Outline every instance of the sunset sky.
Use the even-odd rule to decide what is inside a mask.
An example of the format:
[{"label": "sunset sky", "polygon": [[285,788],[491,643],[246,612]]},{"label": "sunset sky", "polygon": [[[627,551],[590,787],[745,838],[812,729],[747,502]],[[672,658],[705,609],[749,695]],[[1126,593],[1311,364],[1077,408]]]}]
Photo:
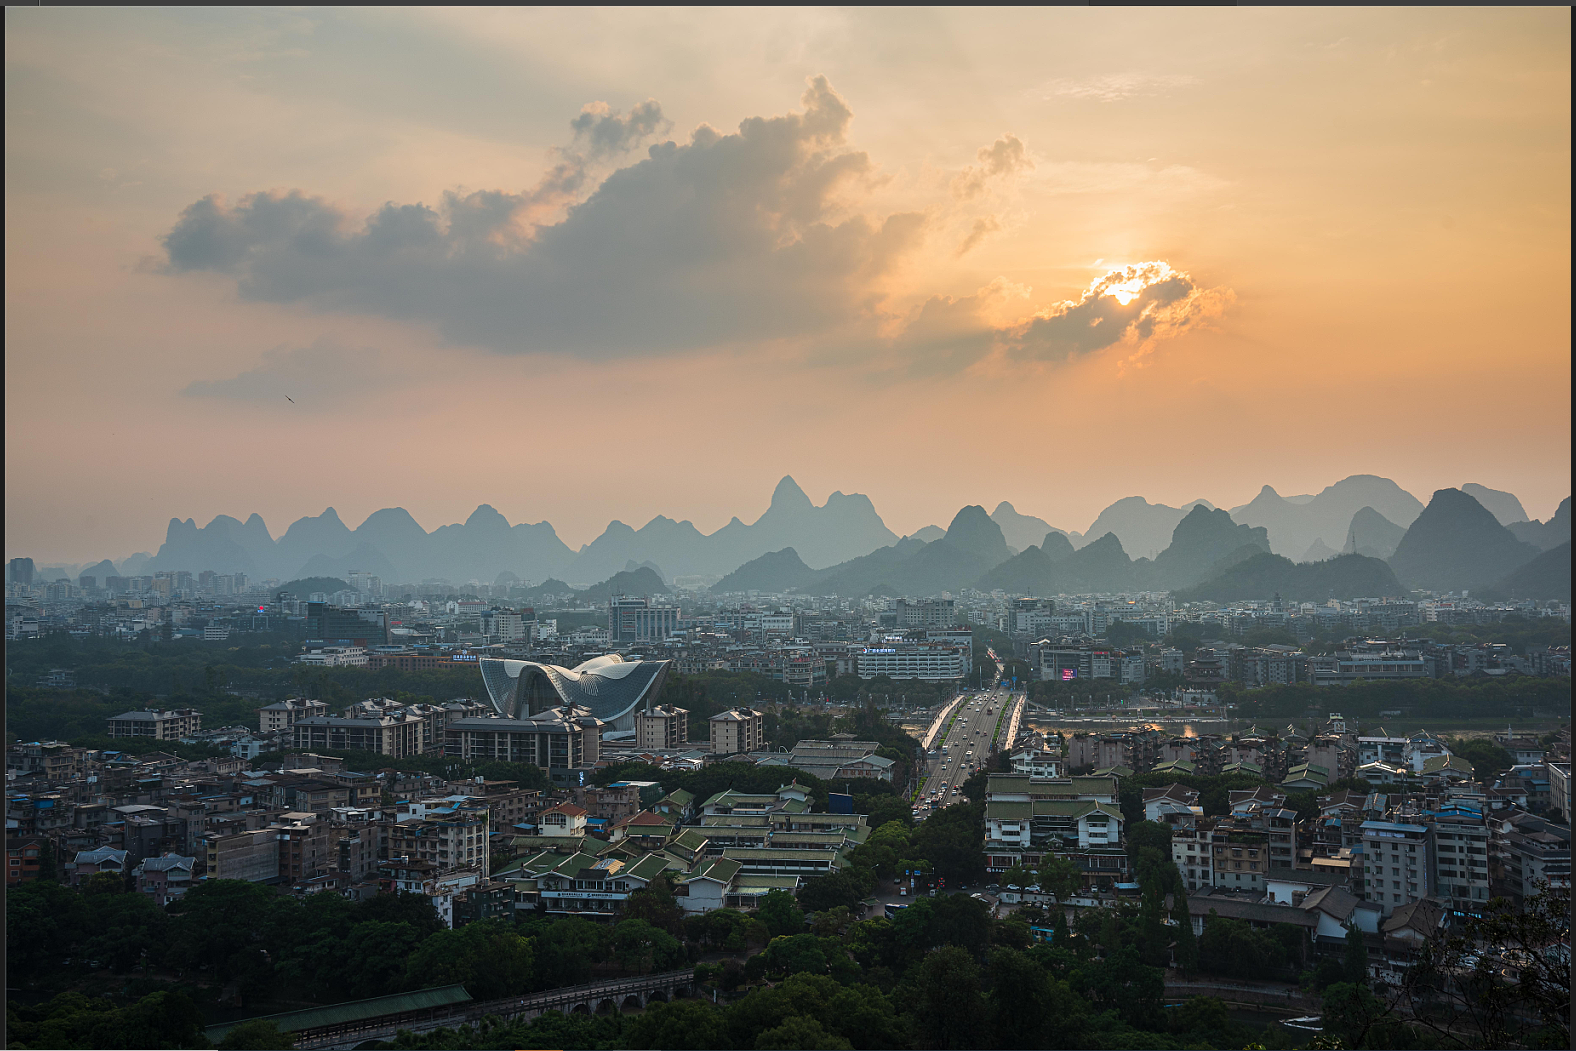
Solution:
[{"label": "sunset sky", "polygon": [[489,502],[514,522],[547,520],[576,548],[616,518],[637,526],[660,512],[710,530],[761,514],[777,479],[791,473],[818,504],[833,490],[865,493],[899,534],[1003,499],[1062,528],[1082,530],[1115,498],[1244,504],[1264,485],[1306,494],[1353,473],[1386,474],[1420,497],[1471,481],[1514,492],[1541,519],[1570,493],[1570,10],[1552,9],[546,10],[6,9],[6,555],[72,563],[157,549],[169,518],[263,515],[273,533],[332,504],[351,527],[382,506],[405,506],[429,531]]}]

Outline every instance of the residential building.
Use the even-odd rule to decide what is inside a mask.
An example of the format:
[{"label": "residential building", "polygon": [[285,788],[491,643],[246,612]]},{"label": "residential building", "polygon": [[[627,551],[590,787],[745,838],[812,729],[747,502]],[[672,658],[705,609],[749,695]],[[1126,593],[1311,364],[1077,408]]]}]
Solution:
[{"label": "residential building", "polygon": [[159,740],[176,740],[197,733],[201,728],[201,713],[194,709],[178,709],[166,711],[143,710],[127,712],[110,718],[107,722],[107,734],[111,737],[149,737]]},{"label": "residential building", "polygon": [[263,733],[270,733],[290,729],[298,718],[327,716],[328,706],[322,701],[298,698],[290,698],[259,709],[259,730]]},{"label": "residential building", "polygon": [[167,853],[155,858],[148,858],[139,863],[134,872],[137,890],[151,898],[157,906],[162,907],[181,897],[192,887],[196,858]]},{"label": "residential building", "polygon": [[114,848],[105,846],[77,853],[70,867],[69,876],[70,885],[79,886],[86,878],[101,872],[108,872],[122,877],[125,873],[129,855],[128,850]]},{"label": "residential building", "polygon": [[956,624],[955,599],[925,599],[916,601],[900,598],[892,601],[893,626],[899,629],[939,627],[949,627]]},{"label": "residential building", "polygon": [[732,755],[757,751],[763,746],[763,716],[761,712],[740,705],[709,718],[710,750],[714,755]]},{"label": "residential building", "polygon": [[635,714],[635,747],[642,751],[655,751],[682,748],[687,744],[689,711],[670,705],[658,705]]},{"label": "residential building", "polygon": [[1012,773],[1026,774],[1036,778],[1061,778],[1065,773],[1065,763],[1058,753],[1043,749],[1027,749],[1014,754],[1010,758]]},{"label": "residential building", "polygon": [[306,716],[296,718],[291,726],[292,747],[300,752],[321,749],[366,751],[398,758],[420,755],[433,750],[428,744],[432,737],[432,727],[427,716],[421,713],[397,709],[383,714],[357,717]]},{"label": "residential building", "polygon": [[41,853],[45,840],[38,838],[26,838],[8,841],[6,847],[8,866],[6,876],[6,886],[13,886],[26,882],[30,882],[38,877]]},{"label": "residential building", "polygon": [[585,709],[552,708],[524,718],[465,718],[451,721],[446,730],[445,754],[471,761],[488,760],[529,763],[545,769],[558,784],[584,783],[583,772],[595,766],[600,756],[601,734],[605,725]]},{"label": "residential building", "polygon": [[1360,827],[1363,835],[1362,862],[1363,898],[1381,907],[1385,917],[1402,905],[1433,894],[1433,874],[1430,860],[1433,855],[1432,828],[1425,825],[1387,821],[1364,821]]},{"label": "residential building", "polygon": [[233,879],[255,882],[276,880],[279,875],[279,833],[276,827],[227,833],[211,833],[204,836],[205,850],[205,879]]},{"label": "residential building", "polygon": [[476,870],[484,877],[489,873],[489,816],[486,807],[459,807],[444,815],[396,823],[387,830],[387,847],[390,860],[425,861],[432,865],[434,874],[442,875],[459,870]]},{"label": "residential building", "polygon": [[1434,852],[1432,863],[1435,881],[1434,893],[1445,906],[1459,915],[1479,915],[1490,897],[1490,829],[1479,813],[1439,813],[1428,816],[1434,830],[1430,839]]}]

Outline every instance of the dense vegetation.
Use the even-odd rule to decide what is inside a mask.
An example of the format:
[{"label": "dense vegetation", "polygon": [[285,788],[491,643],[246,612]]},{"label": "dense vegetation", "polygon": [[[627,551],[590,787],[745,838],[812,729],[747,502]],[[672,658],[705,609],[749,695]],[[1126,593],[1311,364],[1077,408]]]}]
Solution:
[{"label": "dense vegetation", "polygon": [[1276,719],[1301,716],[1307,712],[1337,710],[1347,716],[1378,721],[1380,712],[1399,709],[1406,718],[1477,718],[1488,716],[1510,719],[1529,715],[1534,711],[1546,714],[1570,710],[1570,683],[1566,678],[1518,677],[1497,678],[1421,679],[1389,681],[1360,681],[1338,687],[1317,687],[1310,684],[1281,685],[1248,690],[1231,683],[1221,687],[1222,698],[1237,705],[1240,719]]}]

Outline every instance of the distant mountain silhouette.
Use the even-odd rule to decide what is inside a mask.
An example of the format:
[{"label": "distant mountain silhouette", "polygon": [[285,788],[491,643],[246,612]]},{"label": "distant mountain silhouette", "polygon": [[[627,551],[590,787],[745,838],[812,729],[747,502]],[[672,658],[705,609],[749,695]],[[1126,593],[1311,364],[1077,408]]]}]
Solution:
[{"label": "distant mountain silhouette", "polygon": [[352,550],[343,556],[317,555],[309,559],[296,573],[296,577],[348,577],[353,569],[368,573],[392,583],[398,578],[397,569],[380,551],[363,541],[357,544]]},{"label": "distant mountain silhouette", "polygon": [[1492,489],[1476,483],[1468,483],[1461,486],[1461,491],[1472,497],[1493,514],[1500,524],[1508,526],[1514,523],[1530,521],[1518,497],[1511,493]]},{"label": "distant mountain silhouette", "polygon": [[1405,528],[1390,521],[1373,508],[1365,506],[1355,513],[1348,528],[1343,553],[1354,553],[1376,558],[1387,559],[1392,555],[1405,532]]},{"label": "distant mountain silhouette", "polygon": [[567,570],[576,579],[591,579],[616,569],[628,560],[651,560],[677,575],[723,574],[765,553],[792,545],[811,566],[828,566],[893,543],[899,538],[885,526],[867,496],[834,492],[822,507],[816,507],[791,476],[785,476],[777,485],[769,507],[754,524],[747,525],[736,517],[709,537],[692,524],[658,516],[637,531],[618,521],[574,556]]},{"label": "distant mountain silhouette", "polygon": [[608,579],[578,593],[578,598],[592,604],[606,603],[612,596],[642,597],[672,593],[669,588],[658,574],[643,565],[634,571],[620,571]]},{"label": "distant mountain silhouette", "polygon": [[1054,531],[1046,534],[1039,546],[1051,562],[1058,562],[1071,557],[1075,552],[1075,547],[1069,536],[1058,531]]},{"label": "distant mountain silhouette", "polygon": [[746,563],[714,584],[710,590],[715,594],[734,592],[760,591],[773,593],[804,588],[820,574],[805,565],[793,548],[789,547],[776,552],[770,552]]},{"label": "distant mountain silhouette", "polygon": [[814,565],[829,566],[895,543],[897,536],[885,527],[867,496],[835,492],[817,508],[789,476],[779,482],[768,509],[752,526],[735,519],[709,537],[691,524],[658,515],[638,530],[616,520],[577,553],[564,544],[548,522],[511,524],[492,505],[480,504],[464,523],[448,524],[427,533],[404,508],[384,508],[369,516],[355,531],[348,528],[333,508],[295,521],[276,542],[258,515],[242,522],[223,514],[201,529],[191,520],[171,519],[164,543],[148,564],[153,569],[246,573],[254,579],[299,576],[309,564],[316,571],[363,569],[393,583],[438,578],[457,582],[494,580],[505,569],[526,580],[552,576],[605,581],[631,562],[662,567],[665,574],[721,574],[767,552],[792,546]]},{"label": "distant mountain silhouette", "polygon": [[98,586],[103,587],[107,577],[121,575],[120,572],[112,561],[107,559],[85,567],[78,572],[78,579],[84,576],[94,577]]},{"label": "distant mountain silhouette", "polygon": [[1475,594],[1485,599],[1520,599],[1572,601],[1572,585],[1571,542],[1567,541],[1541,554],[1494,584]]},{"label": "distant mountain silhouette", "polygon": [[995,567],[977,581],[973,587],[983,591],[1003,590],[1033,596],[1055,595],[1061,592],[1054,562],[1039,545],[1030,545],[1027,549]]},{"label": "distant mountain silhouette", "polygon": [[980,505],[970,505],[958,511],[944,536],[928,545],[911,538],[858,559],[833,567],[809,585],[809,591],[850,596],[867,594],[878,585],[886,585],[900,594],[928,595],[962,588],[1010,556],[1002,531]]},{"label": "distant mountain silhouette", "polygon": [[1313,543],[1297,562],[1300,563],[1321,562],[1339,554],[1326,545],[1321,538],[1316,538]]},{"label": "distant mountain silhouette", "polygon": [[278,575],[302,576],[301,569],[310,561],[320,555],[333,560],[346,555],[356,548],[356,540],[350,530],[342,521],[333,507],[328,507],[318,516],[303,517],[292,524],[275,545],[274,566],[284,569]]},{"label": "distant mountain silhouette", "polygon": [[1057,528],[1039,518],[1019,513],[1010,502],[1002,501],[989,516],[1001,529],[1008,545],[1021,551],[1038,544],[1048,531],[1069,536],[1074,540],[1081,539],[1081,535]]},{"label": "distant mountain silhouette", "polygon": [[624,572],[632,572],[643,567],[650,569],[666,582],[668,578],[659,565],[648,560],[640,563],[630,560],[625,563]]},{"label": "distant mountain silhouette", "polygon": [[1522,522],[1507,526],[1517,538],[1532,544],[1542,550],[1551,550],[1560,544],[1569,542],[1572,538],[1571,521],[1571,498],[1567,497],[1561,503],[1553,516],[1546,522]]},{"label": "distant mountain silhouette", "polygon": [[1473,497],[1457,489],[1449,488],[1436,491],[1426,508],[1406,532],[1389,562],[1401,582],[1409,587],[1446,591],[1485,587],[1498,581],[1537,556],[1537,548],[1519,540]]},{"label": "distant mountain silhouette", "polygon": [[1405,527],[1417,518],[1424,505],[1392,480],[1373,475],[1354,475],[1337,482],[1311,497],[1282,498],[1271,486],[1265,485],[1251,503],[1231,509],[1231,517],[1241,524],[1265,527],[1273,552],[1296,559],[1309,549],[1315,540],[1321,540],[1328,549],[1339,550],[1343,547],[1353,515],[1364,506],[1373,508],[1390,521]]},{"label": "distant mountain silhouette", "polygon": [[[495,581],[508,572],[516,580],[607,581],[632,565],[649,567],[660,577],[732,575],[765,556],[791,549],[802,567],[816,575],[800,587],[819,593],[866,594],[883,586],[900,594],[929,594],[989,579],[1011,590],[1005,581],[1018,572],[1034,592],[1188,587],[1216,572],[1220,561],[1257,547],[1295,558],[1347,549],[1366,555],[1397,554],[1404,528],[1417,520],[1422,505],[1386,478],[1358,474],[1313,495],[1281,498],[1270,486],[1229,515],[1200,499],[1179,509],[1129,496],[1104,509],[1086,534],[1064,531],[1003,501],[988,515],[977,504],[962,510],[946,531],[930,525],[899,541],[864,495],[835,492],[818,508],[788,475],[777,484],[768,507],[752,524],[736,518],[709,536],[689,522],[658,515],[638,529],[616,520],[578,552],[565,545],[549,522],[511,524],[492,506],[482,503],[466,520],[427,531],[403,508],[382,508],[351,530],[333,508],[299,519],[275,540],[261,517],[217,516],[205,526],[172,517],[158,553],[121,560],[118,576],[173,570],[245,573],[254,581],[315,575],[342,577],[355,569],[379,575],[387,583]],[[1545,551],[1570,539],[1569,499],[1549,522],[1513,522],[1511,533]],[[1466,488],[1479,493],[1502,519],[1522,513],[1515,496],[1472,484]],[[1472,587],[1503,578],[1521,554],[1486,557]],[[1439,552],[1405,554],[1396,569],[1403,582]],[[1072,557],[1109,537],[1113,538],[1080,560]]]},{"label": "distant mountain silhouette", "polygon": [[1214,510],[1214,505],[1204,500],[1196,500],[1177,508],[1161,504],[1150,504],[1143,497],[1134,496],[1119,500],[1104,509],[1082,537],[1074,540],[1075,548],[1114,532],[1125,552],[1137,552],[1141,557],[1154,557],[1170,543],[1175,526],[1197,505]]},{"label": "distant mountain silhouette", "polygon": [[[207,526],[199,528],[192,519],[171,519],[168,526],[166,541],[148,563],[147,571],[185,571],[198,572],[210,569],[222,574],[244,573],[258,577],[269,575],[274,566],[273,560],[260,564],[256,555],[243,544],[244,530],[241,522],[227,515],[220,515]],[[253,519],[261,526],[261,519],[254,515]]]},{"label": "distant mountain silhouette", "polygon": [[1286,602],[1325,601],[1331,598],[1344,599],[1397,596],[1404,592],[1391,568],[1382,560],[1354,554],[1336,556],[1327,560],[1298,564],[1273,553],[1259,552],[1192,587],[1175,592],[1174,597],[1180,601],[1205,601],[1270,600],[1278,593]]},{"label": "distant mountain silhouette", "polygon": [[1268,551],[1270,547],[1264,528],[1239,524],[1224,510],[1207,508],[1200,505],[1194,507],[1175,527],[1170,545],[1154,559],[1154,579],[1161,587],[1178,588],[1202,581],[1222,559],[1247,547]]}]

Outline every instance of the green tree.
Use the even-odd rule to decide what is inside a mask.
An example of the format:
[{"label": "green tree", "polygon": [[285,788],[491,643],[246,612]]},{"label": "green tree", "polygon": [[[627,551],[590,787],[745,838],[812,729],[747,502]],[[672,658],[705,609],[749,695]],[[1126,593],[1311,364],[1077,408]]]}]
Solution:
[{"label": "green tree", "polygon": [[1284,971],[1287,963],[1284,947],[1276,935],[1271,932],[1254,928],[1244,921],[1218,917],[1212,909],[1198,943],[1199,966],[1202,970],[1237,978],[1262,978],[1269,974]]},{"label": "green tree", "polygon": [[858,907],[863,897],[853,876],[847,871],[812,878],[805,881],[798,894],[798,900],[806,911],[819,912],[835,908],[849,909]]},{"label": "green tree", "polygon": [[761,1033],[755,1044],[757,1051],[816,1051],[821,1048],[830,1051],[852,1051],[853,1045],[845,1038],[828,1032],[816,1019],[801,1015],[796,1015],[788,1018],[780,1025]]},{"label": "green tree", "polygon": [[690,999],[652,1005],[631,1024],[627,1046],[641,1048],[694,1049],[698,1051],[741,1046],[729,1040],[726,1033],[723,1012],[704,1002]]},{"label": "green tree", "polygon": [[1043,891],[1053,894],[1058,903],[1064,902],[1069,898],[1075,896],[1084,885],[1084,872],[1074,861],[1048,854],[1043,858],[1039,873],[1039,884]]},{"label": "green tree", "polygon": [[982,832],[984,805],[982,801],[948,806],[933,814],[913,830],[910,839],[913,856],[930,864],[933,871],[954,886],[978,881],[985,871]]},{"label": "green tree", "polygon": [[296,1040],[295,1034],[281,1031],[276,1023],[263,1019],[253,1019],[241,1023],[229,1030],[217,1046],[220,1051],[287,1051],[294,1048]]},{"label": "green tree", "polygon": [[1353,924],[1348,924],[1346,928],[1343,967],[1345,981],[1367,988],[1369,982],[1368,963],[1368,954],[1361,930]]},{"label": "green tree", "polygon": [[683,946],[678,940],[660,928],[640,919],[625,919],[614,928],[611,941],[613,953],[625,970],[640,973],[666,971],[680,966],[684,960]]},{"label": "green tree", "polygon": [[203,1034],[203,1018],[201,1012],[184,992],[177,990],[152,993],[101,1022],[94,1029],[90,1046],[138,1048],[204,1048],[209,1046]]},{"label": "green tree", "polygon": [[1185,975],[1190,975],[1196,970],[1198,963],[1198,947],[1192,921],[1185,896],[1178,896],[1175,900],[1172,917],[1175,923],[1173,928],[1175,945],[1175,958],[1177,967]]},{"label": "green tree", "polygon": [[804,930],[804,913],[791,893],[778,889],[774,889],[765,894],[757,911],[757,918],[764,923],[773,937],[800,933]]},{"label": "green tree", "polygon": [[474,998],[482,1000],[499,998],[524,992],[532,984],[534,951],[531,941],[500,920],[485,920],[429,936],[410,954],[406,968],[406,986],[416,988],[463,983]]},{"label": "green tree", "polygon": [[523,928],[534,942],[536,976],[534,986],[539,989],[586,984],[591,981],[594,966],[608,957],[612,932],[604,925],[579,917],[552,919],[537,920]]},{"label": "green tree", "polygon": [[58,883],[59,875],[58,866],[54,841],[44,837],[39,847],[37,880]]},{"label": "green tree", "polygon": [[825,974],[828,968],[828,959],[821,946],[821,939],[811,933],[773,938],[765,953],[768,965],[773,971],[786,974],[804,973]]},{"label": "green tree", "polygon": [[962,1049],[975,1047],[986,1024],[985,1003],[981,992],[979,969],[967,951],[957,946],[947,945],[925,956],[915,979],[914,1016],[924,1046],[942,1049]]},{"label": "green tree", "polygon": [[664,878],[656,878],[645,887],[630,894],[623,913],[624,918],[643,920],[671,935],[679,936],[683,933],[684,914],[682,908],[677,902],[670,887]]},{"label": "green tree", "polygon": [[1045,970],[1023,953],[1007,948],[998,948],[991,951],[987,971],[990,989],[986,997],[992,1046],[1002,1048],[1038,1048],[1046,1046],[1051,1017],[1051,979]]}]

